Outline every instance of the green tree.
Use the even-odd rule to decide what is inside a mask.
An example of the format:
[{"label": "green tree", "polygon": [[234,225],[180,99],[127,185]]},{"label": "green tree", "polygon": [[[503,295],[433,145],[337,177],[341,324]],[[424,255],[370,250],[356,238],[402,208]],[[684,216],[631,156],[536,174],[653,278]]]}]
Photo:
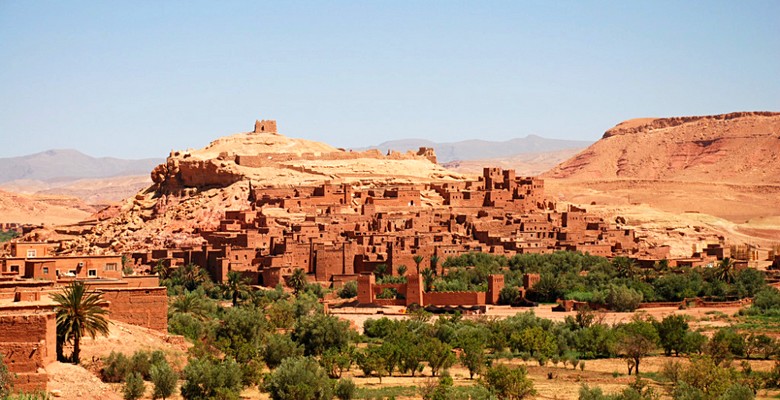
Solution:
[{"label": "green tree", "polygon": [[164,400],[172,395],[176,387],[178,376],[167,362],[160,362],[153,364],[150,370],[150,377],[154,386],[153,393],[153,398],[156,399],[161,398]]},{"label": "green tree", "polygon": [[182,396],[188,400],[205,400],[210,399],[237,400],[242,389],[242,375],[240,366],[232,359],[222,361],[209,358],[192,358],[184,369],[184,382],[180,389]]},{"label": "green tree", "polygon": [[238,305],[240,299],[247,296],[249,292],[249,287],[247,282],[239,272],[235,271],[229,271],[227,275],[227,279],[221,286],[221,290],[224,296],[232,299],[232,304],[234,307]]},{"label": "green tree", "polygon": [[525,368],[521,366],[517,368],[511,368],[505,365],[501,364],[496,366],[488,368],[480,380],[480,384],[486,388],[500,399],[515,400],[519,400],[534,396],[537,393],[533,387],[533,383],[527,376]]},{"label": "green tree", "polygon": [[448,344],[442,342],[436,338],[431,338],[426,344],[424,352],[425,358],[428,362],[428,364],[432,371],[432,376],[436,376],[439,371],[448,369],[456,362],[456,357],[452,350],[452,347]]},{"label": "green tree", "polygon": [[289,335],[285,334],[273,334],[268,336],[266,343],[263,347],[262,354],[264,360],[267,366],[272,370],[278,367],[284,359],[303,355],[303,348],[291,339]]},{"label": "green tree", "polygon": [[382,379],[388,373],[385,367],[386,361],[384,358],[379,346],[369,346],[368,348],[356,354],[356,363],[366,377],[374,375],[379,378],[379,383],[382,384]]},{"label": "green tree", "polygon": [[293,289],[293,290],[296,295],[306,287],[307,281],[306,274],[304,270],[300,268],[296,268],[293,272],[291,276],[287,279],[287,283],[289,287]]},{"label": "green tree", "polygon": [[331,378],[336,379],[341,377],[344,371],[348,371],[354,361],[355,349],[354,345],[343,349],[327,349],[322,355],[320,359],[321,364]]},{"label": "green tree", "polygon": [[398,275],[403,277],[404,276],[405,276],[408,269],[409,268],[405,265],[400,265],[397,269]]},{"label": "green tree", "polygon": [[267,375],[264,381],[263,389],[268,392],[272,400],[330,400],[333,396],[333,385],[325,372],[313,358],[293,357],[284,360],[280,366],[271,373]]},{"label": "green tree", "polygon": [[57,331],[57,357],[63,360],[62,350],[64,343],[73,343],[73,349],[70,359],[74,364],[80,363],[80,340],[87,334],[94,339],[99,333],[107,336],[109,332],[108,321],[105,316],[108,312],[100,306],[102,302],[102,295],[95,292],[88,292],[85,284],[81,281],[75,281],[63,289],[62,293],[58,293],[53,296],[55,304]]},{"label": "green tree", "polygon": [[635,317],[632,322],[623,325],[619,327],[618,349],[621,355],[626,359],[628,366],[628,373],[630,376],[634,368],[638,376],[640,372],[640,365],[641,359],[647,356],[656,348],[658,341],[658,334],[652,323]]},{"label": "green tree", "polygon": [[468,340],[462,347],[462,351],[460,355],[460,363],[469,370],[469,379],[473,379],[475,374],[480,374],[484,368],[486,362],[485,353],[485,346],[483,342],[476,340]]},{"label": "green tree", "polygon": [[522,352],[529,352],[532,357],[541,357],[545,359],[552,357],[557,351],[557,342],[554,336],[549,330],[545,330],[539,326],[535,326],[524,329],[518,333],[513,333],[510,338],[510,344],[514,350]]},{"label": "green tree", "polygon": [[314,315],[303,317],[297,322],[292,333],[292,338],[304,347],[304,354],[316,356],[321,355],[326,349],[342,349],[348,346],[353,334],[348,322],[341,320],[336,317],[322,314],[314,314]]},{"label": "green tree", "polygon": [[127,375],[123,389],[123,398],[126,400],[135,400],[139,399],[144,396],[145,389],[144,382],[142,377],[140,373],[134,372]]},{"label": "green tree", "polygon": [[671,314],[663,318],[663,320],[654,324],[658,332],[659,339],[661,346],[664,350],[666,355],[669,356],[674,352],[677,357],[679,353],[684,351],[684,342],[685,336],[689,329],[689,325],[686,321],[684,316]]}]

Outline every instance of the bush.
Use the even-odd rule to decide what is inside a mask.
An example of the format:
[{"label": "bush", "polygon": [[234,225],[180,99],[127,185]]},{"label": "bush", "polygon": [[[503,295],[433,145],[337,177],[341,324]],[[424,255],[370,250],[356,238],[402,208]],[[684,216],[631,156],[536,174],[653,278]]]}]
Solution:
[{"label": "bush", "polygon": [[611,285],[605,294],[604,299],[604,304],[613,311],[623,312],[634,311],[639,305],[643,298],[642,294],[633,289],[628,288],[625,286],[619,286]]},{"label": "bush", "polygon": [[780,311],[780,291],[773,287],[767,287],[757,293],[754,299],[753,304],[751,308],[755,308],[762,312],[776,311]]},{"label": "bush", "polygon": [[154,385],[153,396],[154,399],[160,398],[165,399],[171,396],[175,390],[178,379],[178,375],[174,371],[167,362],[157,362],[152,365],[150,369],[150,376],[151,380]]},{"label": "bush", "polygon": [[206,329],[203,322],[191,314],[185,313],[169,313],[168,322],[168,332],[177,335],[181,335],[193,341],[200,339],[204,334]]},{"label": "bush", "polygon": [[338,293],[340,298],[345,299],[353,298],[357,296],[358,292],[358,288],[357,281],[348,281],[342,286]]},{"label": "bush", "polygon": [[238,399],[242,386],[242,376],[240,366],[233,359],[228,359],[223,361],[206,358],[192,358],[184,370],[184,383],[181,388],[181,394],[185,399],[202,400],[215,398],[228,399]]},{"label": "bush", "polygon": [[310,316],[301,318],[296,325],[292,334],[293,339],[304,347],[305,355],[311,355],[318,356],[327,349],[335,348],[342,349],[348,345],[352,335],[349,322],[340,320],[336,317],[322,314],[317,314]]},{"label": "bush", "polygon": [[142,397],[145,391],[144,381],[140,373],[135,372],[128,374],[125,380],[125,384],[123,390],[123,398],[126,400],[136,400]]},{"label": "bush", "polygon": [[101,372],[102,379],[104,382],[115,383],[123,382],[128,374],[132,369],[132,365],[130,359],[122,353],[117,353],[112,351],[106,360],[103,368]]},{"label": "bush", "polygon": [[291,357],[299,356],[303,355],[303,348],[301,347],[291,339],[289,335],[283,334],[274,334],[269,336],[267,341],[262,351],[263,358],[267,366],[271,369],[275,369],[281,364],[284,359]]},{"label": "bush", "polygon": [[338,381],[335,387],[335,395],[338,399],[343,400],[351,400],[355,397],[356,391],[356,386],[354,382],[350,379],[345,378]]},{"label": "bush", "polygon": [[333,388],[330,380],[322,367],[313,358],[295,357],[285,359],[278,368],[266,376],[263,388],[268,392],[272,400],[297,400],[301,399],[322,400],[330,400],[333,396]]},{"label": "bush", "polygon": [[515,399],[520,400],[529,397],[534,396],[536,392],[533,387],[533,383],[526,375],[526,370],[522,366],[517,368],[511,368],[503,364],[488,368],[479,383],[486,388],[493,394],[502,399]]},{"label": "bush", "polygon": [[511,305],[515,303],[519,296],[519,291],[517,287],[511,286],[506,286],[499,291],[499,296],[498,300],[499,304],[506,305]]}]

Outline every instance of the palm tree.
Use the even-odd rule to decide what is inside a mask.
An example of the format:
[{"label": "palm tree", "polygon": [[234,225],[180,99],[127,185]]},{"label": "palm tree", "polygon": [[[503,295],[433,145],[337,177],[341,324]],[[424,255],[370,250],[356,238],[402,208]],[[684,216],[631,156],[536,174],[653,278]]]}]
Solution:
[{"label": "palm tree", "polygon": [[421,271],[422,277],[423,275],[424,285],[425,291],[430,291],[432,283],[433,283],[434,279],[434,275],[433,271],[429,268],[426,268]]},{"label": "palm tree", "polygon": [[716,275],[717,279],[727,283],[733,283],[735,278],[735,265],[732,259],[725,257],[721,262],[717,268]]},{"label": "palm tree", "polygon": [[424,257],[420,255],[415,255],[413,258],[414,261],[416,265],[417,272],[420,273],[420,265],[421,263],[424,259]]},{"label": "palm tree", "polygon": [[246,282],[246,281],[240,273],[236,271],[229,271],[227,275],[227,281],[221,285],[222,293],[227,297],[231,297],[233,306],[237,306],[239,299],[249,293],[249,287]]},{"label": "palm tree", "polygon": [[58,304],[55,306],[57,330],[57,350],[58,358],[63,359],[62,352],[62,346],[66,343],[73,343],[73,349],[70,359],[74,364],[79,364],[80,344],[81,338],[88,334],[94,339],[99,334],[107,336],[109,332],[108,321],[105,316],[108,312],[99,305],[102,301],[102,294],[94,292],[87,292],[86,285],[80,281],[75,281],[64,289],[62,293],[58,293],[53,296],[53,300]]},{"label": "palm tree", "polygon": [[170,266],[165,264],[164,260],[159,260],[153,270],[153,272],[157,273],[159,276],[160,280],[164,280],[169,278],[171,273],[171,269]]},{"label": "palm tree", "polygon": [[402,277],[405,276],[406,273],[408,268],[406,267],[408,266],[401,264],[397,269],[398,275]]},{"label": "palm tree", "polygon": [[307,282],[305,270],[298,268],[293,271],[293,273],[288,279],[287,283],[289,287],[293,289],[296,295],[305,288]]},{"label": "palm tree", "polygon": [[438,275],[437,266],[439,261],[439,257],[435,255],[432,255],[430,258],[430,264],[431,268],[435,275]]},{"label": "palm tree", "polygon": [[625,257],[615,257],[612,262],[612,264],[616,271],[619,277],[633,279],[633,278],[637,272],[637,268],[635,262],[629,258]]},{"label": "palm tree", "polygon": [[205,320],[210,312],[209,305],[205,299],[205,293],[201,290],[197,290],[192,292],[186,292],[182,295],[176,297],[171,304],[170,312],[177,313],[189,314],[201,320]]},{"label": "palm tree", "polygon": [[203,284],[209,281],[210,279],[207,272],[197,265],[190,263],[178,268],[171,274],[171,278],[175,285],[182,285],[187,291],[193,291]]},{"label": "palm tree", "polygon": [[374,271],[373,271],[375,276],[379,279],[383,277],[387,272],[387,265],[383,263],[375,266]]}]

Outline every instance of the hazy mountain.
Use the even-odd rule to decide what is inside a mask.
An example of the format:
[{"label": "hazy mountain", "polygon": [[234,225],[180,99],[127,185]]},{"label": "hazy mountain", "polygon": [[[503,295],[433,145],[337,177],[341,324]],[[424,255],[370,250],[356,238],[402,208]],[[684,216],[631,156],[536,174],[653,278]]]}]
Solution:
[{"label": "hazy mountain", "polygon": [[18,180],[57,181],[66,181],[89,178],[100,178],[129,175],[148,175],[153,168],[165,160],[152,158],[137,160],[131,160],[106,157],[93,157],[71,149],[56,149],[19,157],[0,158],[0,183]]},{"label": "hazy mountain", "polygon": [[523,138],[517,138],[505,141],[470,140],[455,142],[438,143],[423,139],[405,139],[389,141],[368,148],[371,149],[378,149],[383,152],[390,150],[401,151],[416,150],[420,147],[433,147],[440,163],[455,161],[494,159],[510,157],[520,154],[539,153],[546,153],[569,149],[581,149],[590,146],[593,142],[585,141],[549,139],[534,135],[530,135]]}]

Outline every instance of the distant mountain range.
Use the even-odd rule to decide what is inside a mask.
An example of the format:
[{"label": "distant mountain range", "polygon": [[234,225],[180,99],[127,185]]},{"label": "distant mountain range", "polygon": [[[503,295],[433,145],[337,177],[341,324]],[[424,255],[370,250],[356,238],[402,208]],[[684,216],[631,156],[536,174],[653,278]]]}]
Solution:
[{"label": "distant mountain range", "polygon": [[90,178],[104,178],[117,176],[140,175],[148,175],[153,168],[165,160],[152,158],[136,160],[131,160],[106,157],[93,157],[71,149],[56,149],[19,157],[0,158],[0,183],[21,180],[30,180],[50,182],[66,181]]},{"label": "distant mountain range", "polygon": [[383,152],[391,150],[404,152],[410,150],[416,150],[420,147],[430,147],[434,149],[440,164],[455,161],[482,160],[512,157],[520,154],[541,153],[547,153],[570,149],[582,149],[592,145],[593,141],[585,141],[550,139],[534,135],[530,135],[523,138],[517,138],[504,141],[469,140],[439,143],[423,139],[403,139],[384,142],[378,145],[356,150],[377,149]]}]

